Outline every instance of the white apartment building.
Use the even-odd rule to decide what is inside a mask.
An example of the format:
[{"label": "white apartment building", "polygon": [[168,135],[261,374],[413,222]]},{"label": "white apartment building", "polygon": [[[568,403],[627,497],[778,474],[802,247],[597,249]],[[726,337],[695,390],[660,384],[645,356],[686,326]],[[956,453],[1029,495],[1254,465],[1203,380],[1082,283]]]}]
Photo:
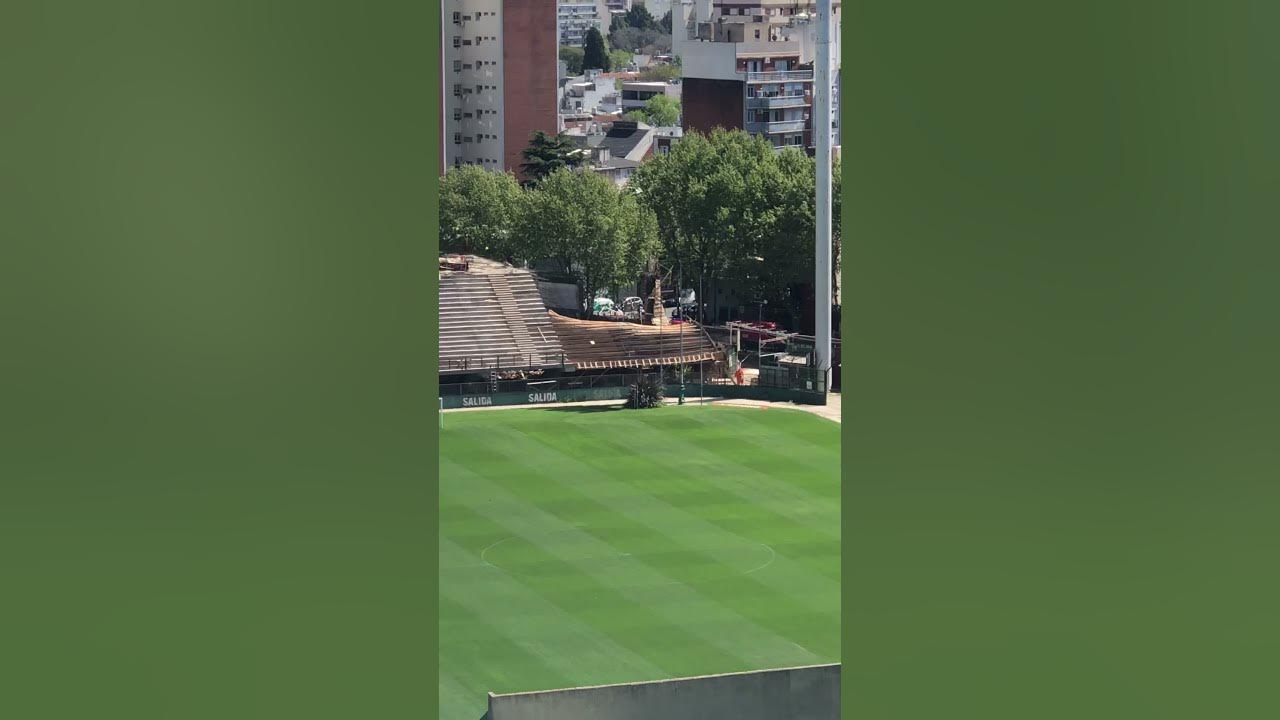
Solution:
[{"label": "white apartment building", "polygon": [[557,20],[555,0],[443,0],[443,143],[446,167],[472,163],[488,169],[518,171],[530,135],[537,129],[554,135],[558,128],[557,101],[558,49],[554,32]]},{"label": "white apartment building", "polygon": [[610,22],[609,8],[604,0],[559,0],[557,7],[557,18],[559,30],[559,41],[561,45],[580,47],[584,45],[587,33],[593,27],[604,35],[608,34]]}]

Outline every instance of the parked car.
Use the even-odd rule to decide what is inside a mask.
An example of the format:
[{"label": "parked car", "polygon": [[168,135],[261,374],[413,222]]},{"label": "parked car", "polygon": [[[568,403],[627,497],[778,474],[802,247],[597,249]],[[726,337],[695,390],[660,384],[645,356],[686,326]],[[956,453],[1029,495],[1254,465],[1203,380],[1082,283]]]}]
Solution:
[{"label": "parked car", "polygon": [[754,341],[764,339],[770,337],[772,333],[762,331],[779,331],[778,323],[770,321],[763,321],[759,322],[747,322],[741,324],[741,338],[744,340],[750,340]]}]

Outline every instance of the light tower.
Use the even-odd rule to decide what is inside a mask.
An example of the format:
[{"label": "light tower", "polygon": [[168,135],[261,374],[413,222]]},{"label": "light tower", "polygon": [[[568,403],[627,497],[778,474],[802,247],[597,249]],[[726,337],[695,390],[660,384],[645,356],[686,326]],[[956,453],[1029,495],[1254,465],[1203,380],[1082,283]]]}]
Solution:
[{"label": "light tower", "polygon": [[815,134],[816,190],[815,285],[815,366],[825,396],[829,389],[832,360],[832,271],[832,79],[831,34],[833,23],[833,0],[817,0],[817,35],[813,106],[813,130]]}]

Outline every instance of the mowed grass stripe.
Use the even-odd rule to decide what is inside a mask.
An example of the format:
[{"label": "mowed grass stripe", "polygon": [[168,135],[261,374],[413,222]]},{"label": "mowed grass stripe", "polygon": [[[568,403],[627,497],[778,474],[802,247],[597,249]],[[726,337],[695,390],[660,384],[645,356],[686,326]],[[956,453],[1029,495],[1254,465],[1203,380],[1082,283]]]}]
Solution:
[{"label": "mowed grass stripe", "polygon": [[[649,665],[645,668],[636,662],[637,673],[620,676],[607,672],[609,666],[590,663],[579,653],[565,653],[581,676],[576,684],[625,681],[629,679],[659,679],[679,670],[669,666],[671,659],[680,657],[662,649],[688,644],[689,633],[681,626],[671,623],[648,606],[637,602],[626,593],[602,583],[559,560],[534,544],[521,550],[511,564],[527,566],[536,563],[541,571],[539,575],[517,575],[495,566],[485,566],[490,573],[522,588],[541,599],[527,606],[519,604],[521,598],[512,594],[488,595],[483,583],[472,582],[456,592],[468,592],[472,603],[491,606],[493,610],[526,625],[515,632],[520,636],[540,633],[544,624],[557,633],[562,629],[558,623],[549,623],[538,613],[543,603],[559,608],[596,633],[601,645],[615,644]],[[738,657],[709,644],[686,648],[699,664],[734,664],[741,661]],[[474,523],[497,528],[483,514],[470,515]],[[510,529],[503,528],[497,532],[503,539],[512,537]],[[520,690],[543,689],[523,686]]]},{"label": "mowed grass stripe", "polygon": [[[840,533],[838,467],[838,454],[830,455],[830,465],[821,471],[806,470],[803,463],[798,462],[795,450],[777,442],[723,444],[719,447],[704,447],[705,434],[692,435],[689,442],[681,445],[678,452],[664,452],[664,444],[672,442],[673,435],[643,422],[630,435],[636,443],[656,449],[647,459],[671,475],[690,475],[705,484],[783,517],[813,527],[814,531],[838,541]],[[828,423],[832,432],[832,442],[839,445],[838,425],[798,411],[772,411],[774,417],[788,413],[797,422]],[[728,415],[734,423],[750,422],[741,415],[729,415],[725,407],[713,410],[703,410],[710,423],[710,413]],[[748,419],[752,414],[769,415],[768,411],[744,410]],[[696,407],[685,412],[699,412]],[[651,473],[650,478],[663,473]]]},{"label": "mowed grass stripe", "polygon": [[[838,425],[802,413],[745,409],[683,407],[641,411],[523,410],[449,414],[441,442],[441,583],[450,605],[442,606],[442,717],[474,720],[484,712],[484,691],[536,690],[555,686],[621,682],[838,660],[839,550]],[[474,630],[496,654],[476,653],[466,640]],[[742,573],[771,557],[756,542],[772,546],[778,557],[759,572]],[[724,485],[745,475],[749,492],[729,492]],[[665,461],[673,456],[694,458],[688,465]],[[496,567],[487,567],[479,556],[487,549]],[[461,695],[476,692],[468,711]]]},{"label": "mowed grass stripe", "polygon": [[[449,540],[441,539],[442,562],[447,557],[457,568],[442,576],[441,595],[473,608],[487,610],[484,615],[488,623],[518,645],[539,656],[544,664],[566,677],[573,677],[584,662],[604,674],[617,677],[664,677],[666,671],[603,634],[584,620],[581,613],[571,613],[495,567],[482,563],[468,567],[459,564],[464,560],[475,556]],[[495,691],[519,689],[508,687],[490,689]],[[518,613],[511,612],[510,608],[520,608]]]},{"label": "mowed grass stripe", "polygon": [[460,602],[442,594],[439,601],[440,615],[440,664],[441,718],[479,718],[487,692],[529,684],[550,687],[562,687],[572,682],[574,676],[557,672],[537,654],[528,651],[510,636],[497,629],[489,612],[465,601]]},{"label": "mowed grass stripe", "polygon": [[[694,574],[676,573],[675,578],[715,596],[745,593],[770,608],[766,613],[748,616],[767,627],[778,615],[800,617],[816,612],[828,631],[839,619],[838,608],[829,601],[839,594],[838,584],[793,562],[771,545],[781,538],[762,533],[759,525],[750,532],[734,533],[707,521],[686,509],[642,490],[644,482],[632,483],[617,478],[626,476],[626,463],[643,463],[641,458],[607,460],[608,456],[565,457],[542,436],[525,435],[499,450],[506,455],[532,459],[537,463],[559,460],[570,471],[550,478],[565,496],[576,498],[572,512],[614,516],[613,522],[603,529],[587,524],[584,529],[624,552],[633,552],[631,543],[619,544],[618,539],[644,538],[665,552],[687,554],[708,563],[717,563],[717,548],[764,548],[764,562],[737,563],[711,581]],[[829,563],[838,566],[838,555],[826,554]],[[550,509],[559,515],[567,509],[557,504]],[[519,493],[521,485],[517,482],[510,488]],[[753,571],[769,575],[766,582]],[[684,570],[687,565],[677,564],[673,570]],[[654,551],[639,556],[642,561]],[[590,475],[590,481],[576,479]]]},{"label": "mowed grass stripe", "polygon": [[[497,520],[514,535],[527,541],[519,545],[525,555],[510,564],[540,564],[539,572],[565,578],[556,582],[557,591],[568,587],[577,591],[590,591],[620,608],[631,605],[640,613],[640,607],[660,613],[661,622],[680,628],[686,635],[685,643],[697,641],[723,650],[736,660],[736,667],[760,667],[759,663],[778,657],[796,663],[815,662],[814,653],[758,625],[728,606],[688,585],[681,583],[674,575],[690,576],[679,569],[680,564],[700,561],[694,553],[668,554],[666,569],[660,569],[633,556],[627,558],[617,549],[588,532],[558,518],[553,514],[531,507],[522,517],[507,516]],[[507,492],[497,484],[464,468],[454,466],[453,471],[466,476],[468,481],[492,496],[502,496]],[[720,628],[727,625],[736,629],[727,635]],[[565,550],[569,545],[577,549],[571,553]],[[527,477],[538,475],[526,469]]]}]

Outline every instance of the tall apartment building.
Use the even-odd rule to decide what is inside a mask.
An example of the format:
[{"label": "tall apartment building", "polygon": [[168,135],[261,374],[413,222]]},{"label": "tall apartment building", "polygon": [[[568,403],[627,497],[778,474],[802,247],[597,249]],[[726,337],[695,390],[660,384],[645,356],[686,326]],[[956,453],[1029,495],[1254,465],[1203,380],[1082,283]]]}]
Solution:
[{"label": "tall apartment building", "polygon": [[580,47],[584,45],[586,35],[591,28],[595,28],[606,36],[609,30],[610,12],[604,0],[558,0],[557,13],[559,32],[559,41],[561,45]]},{"label": "tall apartment building", "polygon": [[[810,151],[814,146],[812,117],[814,68],[817,41],[816,4],[811,0],[676,0],[673,10],[673,53],[682,59],[683,129],[706,133],[715,128],[740,129],[765,138],[777,148],[794,146]],[[833,74],[832,105],[834,116],[839,118],[839,45],[840,1],[835,0],[832,35]],[[834,143],[839,144],[838,126],[833,124]]]},{"label": "tall apartment building", "polygon": [[523,160],[522,154],[535,130],[555,134],[558,128],[557,102],[558,88],[558,32],[556,0],[443,0],[444,87],[443,136],[446,165],[475,164],[494,171],[509,170],[518,173]]}]

